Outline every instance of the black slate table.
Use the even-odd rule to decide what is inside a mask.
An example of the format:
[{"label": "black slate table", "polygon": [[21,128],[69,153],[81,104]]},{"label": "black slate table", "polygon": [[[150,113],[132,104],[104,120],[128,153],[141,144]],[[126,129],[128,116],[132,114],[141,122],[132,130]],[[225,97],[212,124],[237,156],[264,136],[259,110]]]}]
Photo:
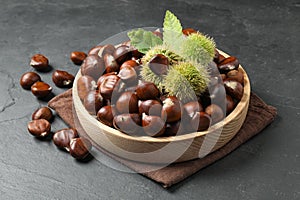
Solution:
[{"label": "black slate table", "polygon": [[[300,199],[300,122],[300,72],[299,68],[300,40],[300,4],[299,0],[273,1],[263,0],[241,1],[206,1],[186,0],[164,1],[137,1],[123,0],[99,1],[75,0],[71,1],[35,0],[22,1],[12,0],[1,0],[0,21],[0,154],[0,199],[178,199]],[[69,59],[69,53],[75,50],[86,51],[106,38],[119,32],[138,27],[160,26],[166,9],[173,11],[181,20],[184,27],[192,27],[214,37],[219,48],[238,57],[250,76],[253,90],[268,103],[278,108],[278,118],[260,134],[223,159],[199,172],[185,181],[167,190],[143,176],[116,171],[94,160],[88,163],[79,163],[66,153],[59,151],[51,142],[35,140],[27,131],[26,127],[33,111],[45,102],[36,100],[31,93],[22,89],[19,85],[19,79],[22,73],[30,71],[29,58],[36,53],[42,53],[49,57],[53,69],[63,69],[75,74],[79,66],[74,66]],[[56,118],[53,124],[54,131],[66,127],[62,120]],[[51,73],[42,73],[42,79],[51,84]],[[58,94],[65,91],[54,87],[54,93]]]}]

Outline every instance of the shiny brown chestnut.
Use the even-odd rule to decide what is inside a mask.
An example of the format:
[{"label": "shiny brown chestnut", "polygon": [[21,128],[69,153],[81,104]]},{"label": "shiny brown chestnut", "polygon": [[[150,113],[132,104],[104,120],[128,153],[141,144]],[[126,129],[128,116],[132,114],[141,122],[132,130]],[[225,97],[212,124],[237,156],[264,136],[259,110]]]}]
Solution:
[{"label": "shiny brown chestnut", "polygon": [[105,75],[104,79],[98,89],[99,89],[100,92],[103,98],[107,100],[111,100],[112,95],[114,91],[118,91],[118,90],[120,86],[120,79],[117,75],[113,74],[110,75],[106,76]]},{"label": "shiny brown chestnut", "polygon": [[101,50],[103,46],[101,45],[97,45],[99,46],[95,46],[89,50],[88,55],[98,55],[99,51]]},{"label": "shiny brown chestnut", "polygon": [[32,120],[43,119],[44,119],[50,122],[53,118],[53,115],[51,110],[47,107],[40,107],[42,108],[38,108],[32,115]]},{"label": "shiny brown chestnut", "polygon": [[197,33],[197,31],[192,28],[185,28],[187,29],[183,29],[182,32],[183,34],[187,36],[193,33]]},{"label": "shiny brown chestnut", "polygon": [[171,123],[166,123],[166,127],[165,131],[164,136],[172,136],[184,134],[186,132],[187,132],[186,128],[180,119],[179,121],[178,121]]},{"label": "shiny brown chestnut", "polygon": [[30,63],[30,65],[34,68],[39,71],[43,71],[48,69],[49,65],[49,61],[47,57],[41,54],[34,54],[36,55],[32,56]]},{"label": "shiny brown chestnut", "polygon": [[160,101],[154,100],[145,100],[147,101],[142,101],[139,106],[139,113],[141,116],[144,112],[146,115],[161,116],[162,105]]},{"label": "shiny brown chestnut", "polygon": [[138,105],[138,98],[135,93],[131,92],[127,91],[129,92],[126,92],[122,93],[116,102],[116,108],[119,113],[138,113],[139,110]]},{"label": "shiny brown chestnut", "polygon": [[226,75],[229,81],[230,80],[235,80],[243,85],[244,83],[244,76],[242,71],[236,70],[232,70],[230,71],[226,74]]},{"label": "shiny brown chestnut", "polygon": [[49,122],[47,120],[43,119],[38,119],[36,120],[32,120],[32,121],[28,123],[28,130],[33,136],[38,137],[42,137],[40,138],[47,137],[51,132],[51,126]]},{"label": "shiny brown chestnut", "polygon": [[86,97],[89,92],[96,89],[96,83],[94,79],[91,76],[85,75],[79,78],[77,82],[77,86],[78,94],[81,100],[82,100]]},{"label": "shiny brown chestnut", "polygon": [[114,72],[118,72],[119,70],[119,64],[118,64],[113,56],[114,55],[109,54],[105,54],[103,58],[104,60],[105,68],[105,72],[107,73]]},{"label": "shiny brown chestnut", "polygon": [[38,81],[41,81],[41,78],[37,73],[33,72],[26,72],[28,73],[24,73],[21,77],[20,80],[20,84],[23,89],[30,89],[33,84]]},{"label": "shiny brown chestnut", "polygon": [[98,52],[98,56],[102,57],[103,59],[106,53],[107,54],[113,55],[114,51],[116,50],[114,46],[110,44],[106,44],[108,45],[105,45],[101,48],[100,48]]},{"label": "shiny brown chestnut", "polygon": [[129,67],[136,68],[139,64],[134,60],[129,60],[125,61],[121,66],[120,69],[122,69],[124,67]]},{"label": "shiny brown chestnut", "polygon": [[230,114],[234,109],[235,107],[235,103],[231,96],[230,95],[226,95],[226,115]]},{"label": "shiny brown chestnut", "polygon": [[69,152],[71,156],[79,160],[81,160],[85,158],[89,155],[89,151],[91,150],[92,146],[91,142],[88,140],[84,138],[72,138],[70,142]]},{"label": "shiny brown chestnut", "polygon": [[81,66],[81,71],[82,75],[88,75],[92,77],[96,80],[104,73],[105,69],[104,60],[96,55],[89,55],[84,61]]},{"label": "shiny brown chestnut", "polygon": [[77,51],[73,51],[75,52],[71,52],[70,57],[71,61],[76,65],[81,65],[87,56],[87,54],[83,52]]},{"label": "shiny brown chestnut", "polygon": [[215,104],[212,104],[207,107],[206,106],[205,112],[211,117],[212,121],[213,125],[214,124],[224,119],[225,116],[223,111],[219,106]]},{"label": "shiny brown chestnut", "polygon": [[211,123],[211,118],[207,113],[203,112],[196,112],[196,113],[192,118],[191,123],[190,121],[190,125],[194,132],[195,131],[202,131],[206,130],[210,127]]},{"label": "shiny brown chestnut", "polygon": [[85,97],[83,100],[83,104],[86,109],[91,115],[95,115],[98,111],[103,105],[104,104],[104,100],[99,91],[93,90],[95,91],[90,91]]},{"label": "shiny brown chestnut", "polygon": [[139,114],[134,113],[128,114],[121,114],[114,117],[114,119],[113,123],[115,128],[127,134],[132,135],[137,135],[139,134],[138,131],[140,129],[141,121]]},{"label": "shiny brown chestnut", "polygon": [[221,73],[226,73],[232,70],[234,70],[238,69],[239,66],[239,62],[237,58],[233,56],[229,56],[231,57],[228,57],[223,60],[217,65],[220,72]]},{"label": "shiny brown chestnut", "polygon": [[197,112],[202,112],[203,110],[203,106],[197,101],[191,101],[193,102],[189,102],[183,105],[183,109],[184,113],[185,116],[189,116],[191,119],[195,114]]},{"label": "shiny brown chestnut", "polygon": [[181,109],[181,104],[177,97],[173,96],[169,96],[163,101],[163,105],[161,113],[162,119],[169,123],[177,121],[181,119],[182,110]]},{"label": "shiny brown chestnut", "polygon": [[97,115],[97,119],[101,122],[108,126],[112,127],[113,125],[113,120],[116,115],[117,112],[114,106],[106,105],[108,106],[104,106],[98,111]]},{"label": "shiny brown chestnut", "polygon": [[227,94],[228,94],[237,100],[240,101],[243,95],[244,89],[241,83],[238,82],[234,80],[231,80],[225,79],[224,84]]},{"label": "shiny brown chestnut", "polygon": [[167,57],[161,54],[156,54],[149,62],[149,67],[153,73],[160,76],[162,75],[166,75],[168,73],[169,65],[169,61]]},{"label": "shiny brown chestnut", "polygon": [[122,67],[119,72],[118,75],[124,83],[126,83],[127,86],[136,85],[138,83],[138,79],[137,74],[134,68],[132,67],[131,67],[125,66],[127,67]]},{"label": "shiny brown chestnut", "polygon": [[125,45],[122,45],[117,48],[116,49],[113,54],[114,57],[120,66],[121,65],[127,60],[130,60],[132,56],[131,50],[132,50],[129,46]]},{"label": "shiny brown chestnut", "polygon": [[52,75],[52,80],[57,87],[65,88],[63,87],[65,87],[69,88],[73,86],[73,84],[75,77],[71,74],[65,71],[59,70],[55,70]]},{"label": "shiny brown chestnut", "polygon": [[54,144],[59,148],[64,149],[67,151],[69,151],[70,147],[70,141],[75,138],[78,138],[79,136],[77,130],[73,128],[66,128],[58,131],[54,134],[52,139]]},{"label": "shiny brown chestnut", "polygon": [[159,97],[160,93],[159,89],[158,89],[154,83],[150,82],[140,82],[136,89],[136,93],[139,99],[142,100],[155,99]]},{"label": "shiny brown chestnut", "polygon": [[52,87],[48,84],[47,83],[38,81],[39,82],[34,83],[31,87],[31,91],[35,97],[36,96],[38,98],[43,98],[47,96],[51,93],[52,89]]},{"label": "shiny brown chestnut", "polygon": [[158,137],[164,134],[166,127],[165,122],[160,118],[162,117],[157,116],[145,115],[145,113],[142,117],[142,125],[145,133],[150,136],[154,137]]}]

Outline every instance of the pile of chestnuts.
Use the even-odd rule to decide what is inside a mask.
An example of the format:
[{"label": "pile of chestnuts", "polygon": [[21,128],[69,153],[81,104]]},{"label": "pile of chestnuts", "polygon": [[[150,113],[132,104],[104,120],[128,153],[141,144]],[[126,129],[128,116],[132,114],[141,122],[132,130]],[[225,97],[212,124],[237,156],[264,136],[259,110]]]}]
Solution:
[{"label": "pile of chestnuts", "polygon": [[[212,125],[223,119],[232,112],[237,104],[241,99],[243,95],[244,74],[239,68],[239,61],[234,56],[226,58],[216,50],[214,59],[212,63],[216,70],[210,72],[210,92],[197,97],[197,100],[189,102],[182,102],[175,96],[170,96],[165,92],[158,89],[158,86],[151,82],[144,81],[140,76],[140,72],[143,65],[142,61],[143,54],[129,44],[131,42],[126,42],[116,47],[110,44],[92,47],[81,66],[81,72],[82,76],[78,79],[77,86],[79,97],[87,111],[105,125],[112,127],[128,135],[160,137],[171,136],[206,130]],[[157,64],[164,66],[168,65],[167,59],[162,54],[157,54],[151,60]],[[163,74],[167,67],[157,68],[153,67],[153,72],[157,74]],[[218,104],[218,97],[223,95],[225,104],[225,110]],[[192,29],[185,29],[184,33],[188,34]]]}]

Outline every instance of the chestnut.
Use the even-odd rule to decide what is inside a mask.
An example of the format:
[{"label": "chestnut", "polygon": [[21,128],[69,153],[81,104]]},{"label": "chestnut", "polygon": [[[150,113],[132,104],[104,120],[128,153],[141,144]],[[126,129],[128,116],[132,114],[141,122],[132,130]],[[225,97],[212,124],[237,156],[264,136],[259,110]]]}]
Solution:
[{"label": "chestnut", "polygon": [[178,121],[170,123],[166,123],[166,127],[165,131],[164,136],[172,136],[184,134],[187,131],[185,126],[184,125],[181,120]]},{"label": "chestnut", "polygon": [[21,77],[20,80],[20,84],[23,89],[30,89],[33,84],[38,81],[41,81],[41,78],[37,73],[33,72],[26,72],[28,73],[24,73]]},{"label": "chestnut", "polygon": [[181,104],[177,97],[173,96],[168,96],[163,102],[162,110],[161,113],[162,119],[166,121],[168,123],[177,121],[181,119],[181,112],[182,114],[181,108]]},{"label": "chestnut", "polygon": [[51,126],[49,122],[47,120],[43,119],[38,119],[36,120],[32,120],[32,121],[28,123],[28,131],[34,136],[42,138],[47,137],[51,132]]},{"label": "chestnut", "polygon": [[196,112],[202,112],[203,110],[203,108],[201,104],[197,101],[191,101],[193,102],[189,102],[183,105],[183,110],[186,116],[192,117],[194,116]]},{"label": "chestnut", "polygon": [[113,74],[110,75],[106,76],[105,75],[104,79],[99,87],[100,92],[104,99],[109,100],[111,100],[111,98],[113,94],[113,92],[118,90],[118,87],[120,87],[120,79],[117,75]]},{"label": "chestnut", "polygon": [[142,117],[142,125],[145,133],[150,136],[155,137],[157,137],[163,135],[165,131],[166,127],[165,122],[160,118],[162,117],[157,116],[153,116],[145,115],[145,113]]},{"label": "chestnut", "polygon": [[69,88],[73,86],[73,82],[75,78],[73,75],[65,71],[57,70],[55,70],[52,75],[52,80],[57,87],[61,87],[61,88],[65,87],[69,87]]},{"label": "chestnut", "polygon": [[134,68],[133,67],[125,66],[126,67],[122,67],[119,72],[118,75],[124,83],[126,83],[127,86],[134,85],[136,85],[138,81],[137,73],[136,72]]},{"label": "chestnut", "polygon": [[117,47],[113,54],[114,57],[120,66],[121,65],[127,60],[130,60],[132,55],[131,50],[132,49],[128,46],[126,45],[122,45],[118,47]]},{"label": "chestnut", "polygon": [[221,73],[226,73],[230,71],[230,70],[234,70],[238,69],[239,65],[239,62],[237,58],[233,56],[229,56],[231,57],[226,58],[219,63],[217,64],[219,65],[217,65],[220,72]]},{"label": "chestnut", "polygon": [[91,142],[88,140],[84,138],[72,138],[70,142],[69,152],[71,156],[79,160],[81,160],[85,158],[89,155],[89,151],[91,150],[92,146]]},{"label": "chestnut", "polygon": [[110,54],[105,54],[103,58],[104,60],[105,68],[105,72],[107,73],[114,72],[118,72],[119,70],[119,66],[114,57]]},{"label": "chestnut", "polygon": [[34,54],[36,55],[32,56],[30,63],[30,65],[34,68],[39,71],[44,71],[48,69],[49,67],[49,62],[48,58],[41,54]]},{"label": "chestnut", "polygon": [[89,92],[96,89],[96,83],[94,79],[91,76],[85,75],[79,78],[77,82],[77,86],[78,94],[81,100],[83,100]]},{"label": "chestnut", "polygon": [[81,65],[86,57],[87,57],[86,53],[78,51],[73,51],[75,52],[71,52],[70,57],[71,61],[76,65]]},{"label": "chestnut", "polygon": [[235,107],[235,103],[231,96],[230,95],[226,95],[226,113],[227,115],[231,113],[234,109]]},{"label": "chestnut", "polygon": [[116,50],[114,46],[110,44],[106,44],[108,45],[105,45],[101,48],[100,48],[98,52],[98,56],[102,57],[103,59],[106,53],[107,54],[113,55],[114,51]]},{"label": "chestnut", "polygon": [[186,28],[182,30],[182,33],[186,36],[187,36],[193,33],[197,33],[197,31],[192,28]]},{"label": "chestnut", "polygon": [[138,113],[139,110],[138,105],[138,98],[135,93],[127,91],[127,92],[122,93],[116,102],[116,108],[119,113]]},{"label": "chestnut", "polygon": [[39,82],[34,83],[31,87],[31,91],[33,94],[34,95],[38,98],[43,98],[47,96],[51,93],[52,89],[53,88],[49,85],[47,83],[38,81]]},{"label": "chestnut", "polygon": [[194,116],[193,116],[191,121],[190,124],[191,128],[195,131],[202,131],[206,130],[210,127],[211,123],[211,118],[207,113],[203,112],[196,112]]},{"label": "chestnut", "polygon": [[104,60],[96,55],[89,55],[83,62],[81,66],[81,71],[82,75],[88,75],[92,77],[96,80],[104,73],[105,69]]},{"label": "chestnut", "polygon": [[240,101],[243,95],[244,89],[241,83],[238,82],[234,80],[231,80],[225,79],[224,84],[226,91],[228,94],[237,100]]},{"label": "chestnut", "polygon": [[145,100],[147,101],[142,101],[139,106],[139,113],[141,116],[144,112],[147,115],[161,116],[162,105],[160,101],[154,100]]},{"label": "chestnut", "polygon": [[212,104],[207,107],[206,107],[205,111],[210,117],[211,115],[212,123],[214,124],[220,121],[225,118],[223,110],[217,105],[216,104]]},{"label": "chestnut", "polygon": [[138,135],[138,130],[140,130],[141,120],[139,114],[134,113],[128,114],[121,114],[114,117],[113,122],[115,128],[127,134],[132,135]]},{"label": "chestnut", "polygon": [[138,66],[138,63],[136,61],[132,60],[128,60],[126,61],[121,65],[120,69],[122,69],[124,67],[130,67],[134,68]]},{"label": "chestnut", "polygon": [[99,92],[100,91],[93,90],[95,91],[90,91],[85,97],[83,100],[83,104],[86,109],[90,114],[95,115],[102,106],[104,103],[104,102],[103,98]]},{"label": "chestnut", "polygon": [[113,122],[114,116],[115,116],[117,112],[114,106],[106,105],[108,106],[104,106],[98,111],[97,115],[97,119],[101,122],[108,126],[112,127],[113,126]]},{"label": "chestnut", "polygon": [[112,75],[116,75],[119,73],[115,72],[110,72],[112,73],[106,73],[99,77],[97,81],[97,87],[98,89],[107,76]]},{"label": "chestnut", "polygon": [[228,79],[229,80],[235,80],[240,83],[243,84],[244,84],[244,76],[242,71],[236,70],[233,70],[229,71],[226,75]]},{"label": "chestnut", "polygon": [[97,45],[99,46],[96,46],[90,49],[88,53],[88,55],[98,55],[99,51],[101,50],[103,46],[101,45]]},{"label": "chestnut", "polygon": [[157,75],[161,76],[162,75],[166,75],[168,73],[169,65],[169,61],[167,57],[161,54],[157,54],[150,60],[148,65],[152,72],[156,74]]},{"label": "chestnut", "polygon": [[79,136],[77,130],[73,128],[64,128],[66,129],[62,129],[56,132],[55,133],[53,136],[53,142],[58,148],[65,149],[67,151],[69,151],[70,145],[70,141],[74,138],[78,138]]},{"label": "chestnut", "polygon": [[38,109],[32,114],[32,120],[43,119],[44,119],[50,122],[52,120],[53,116],[52,111],[47,107],[42,107]]},{"label": "chestnut", "polygon": [[142,100],[155,99],[159,97],[160,93],[159,89],[158,89],[154,83],[150,82],[140,82],[136,89],[136,93],[139,99]]}]

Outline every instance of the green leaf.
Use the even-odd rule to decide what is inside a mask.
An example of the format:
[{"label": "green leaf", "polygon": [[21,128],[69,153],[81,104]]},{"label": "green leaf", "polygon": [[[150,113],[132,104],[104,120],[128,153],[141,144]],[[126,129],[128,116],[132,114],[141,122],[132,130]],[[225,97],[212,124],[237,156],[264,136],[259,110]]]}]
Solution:
[{"label": "green leaf", "polygon": [[155,46],[162,45],[162,39],[155,35],[150,31],[148,31],[138,28],[140,29],[133,30],[129,32],[128,33],[128,37],[129,37],[131,41],[131,45],[132,45],[140,51],[140,52],[145,54],[149,49]]},{"label": "green leaf", "polygon": [[183,41],[183,37],[182,28],[181,24],[177,17],[171,12],[168,10],[167,9],[165,16],[163,26],[163,39],[164,45],[168,46],[170,49],[176,52],[178,52],[180,51],[180,47]]}]

